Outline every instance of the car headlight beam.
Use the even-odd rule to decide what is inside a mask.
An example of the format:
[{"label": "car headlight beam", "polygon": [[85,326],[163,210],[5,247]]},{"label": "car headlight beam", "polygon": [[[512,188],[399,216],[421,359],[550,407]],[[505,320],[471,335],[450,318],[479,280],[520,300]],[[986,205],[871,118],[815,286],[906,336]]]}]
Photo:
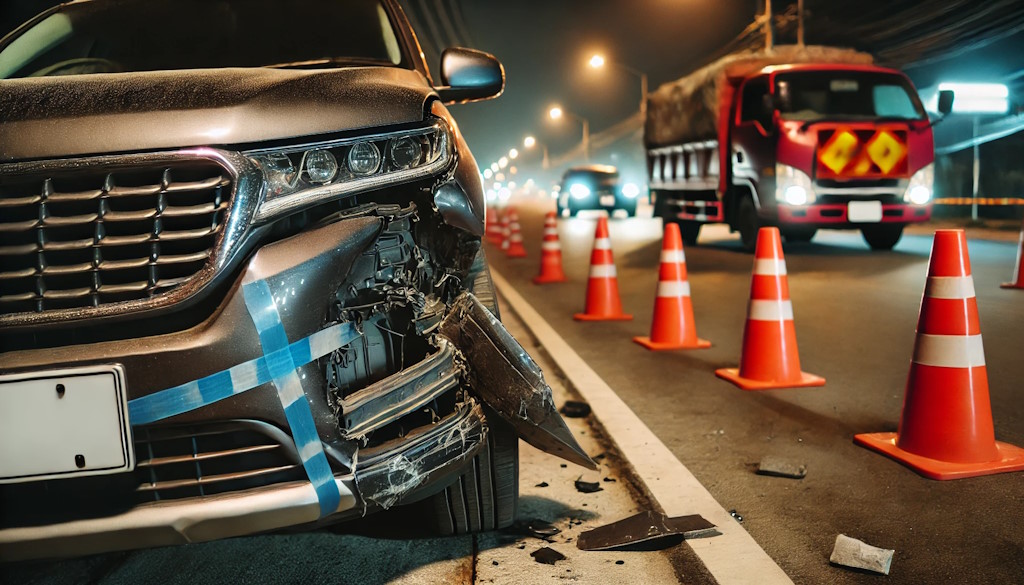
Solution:
[{"label": "car headlight beam", "polygon": [[581,183],[573,183],[569,188],[569,192],[572,197],[579,200],[585,199],[591,195],[591,191],[589,187]]},{"label": "car headlight beam", "polygon": [[264,195],[255,216],[256,222],[262,222],[331,200],[408,182],[438,174],[449,167],[454,159],[451,131],[443,120],[436,118],[428,126],[415,129],[369,135],[319,143],[255,150],[245,153],[263,173]]}]

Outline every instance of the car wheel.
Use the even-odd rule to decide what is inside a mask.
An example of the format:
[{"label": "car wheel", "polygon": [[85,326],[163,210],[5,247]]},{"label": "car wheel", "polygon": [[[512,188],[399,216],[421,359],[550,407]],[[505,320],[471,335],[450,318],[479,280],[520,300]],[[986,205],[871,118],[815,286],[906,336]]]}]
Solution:
[{"label": "car wheel", "polygon": [[755,250],[758,232],[761,226],[752,198],[748,196],[741,199],[737,210],[737,223],[736,227],[740,234],[743,249],[748,252],[752,252]]},{"label": "car wheel", "polygon": [[[512,428],[489,409],[485,409],[489,430],[486,445],[473,459],[465,472],[453,483],[424,502],[429,523],[434,532],[441,535],[453,535],[508,527],[515,522],[518,504],[519,439]],[[480,250],[469,273],[469,290],[500,320],[500,315],[496,297],[484,252]]]},{"label": "car wheel", "polygon": [[676,220],[679,226],[682,239],[685,245],[690,246],[696,246],[699,234],[699,233],[703,224],[700,222],[688,220]]},{"label": "car wheel", "polygon": [[782,234],[787,242],[796,243],[804,243],[808,242],[816,235],[817,229],[815,228],[792,228],[790,229],[782,230]]},{"label": "car wheel", "polygon": [[889,250],[893,248],[901,238],[903,231],[903,225],[881,225],[862,228],[861,232],[864,239],[873,250]]}]

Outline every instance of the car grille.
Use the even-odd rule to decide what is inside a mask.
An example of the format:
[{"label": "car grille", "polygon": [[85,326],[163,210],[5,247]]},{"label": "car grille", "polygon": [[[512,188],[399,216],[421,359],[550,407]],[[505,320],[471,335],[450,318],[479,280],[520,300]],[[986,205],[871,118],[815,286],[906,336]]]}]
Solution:
[{"label": "car grille", "polygon": [[136,469],[132,472],[115,474],[0,485],[0,527],[35,525],[86,518],[108,516],[123,512],[141,503],[171,500],[235,491],[306,479],[292,440],[277,428],[258,421],[230,421],[223,423],[188,426],[141,428],[135,430]]},{"label": "car grille", "polygon": [[212,160],[191,159],[137,167],[89,170],[61,169],[50,172],[0,176],[0,314],[42,312],[60,309],[94,307],[117,302],[144,299],[169,291],[194,277],[209,262],[229,208],[232,182],[228,171]]}]

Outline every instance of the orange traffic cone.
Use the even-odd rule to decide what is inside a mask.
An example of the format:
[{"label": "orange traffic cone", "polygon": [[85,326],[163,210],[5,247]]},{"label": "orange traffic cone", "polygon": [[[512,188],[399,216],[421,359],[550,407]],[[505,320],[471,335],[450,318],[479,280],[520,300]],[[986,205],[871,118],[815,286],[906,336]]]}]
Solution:
[{"label": "orange traffic cone", "polygon": [[757,390],[819,386],[824,385],[826,379],[800,371],[792,306],[789,294],[786,266],[782,251],[780,233],[776,227],[760,228],[756,247],[750,298],[743,340],[743,348],[739,368],[716,369],[716,375],[733,383],[745,390]]},{"label": "orange traffic cone", "polygon": [[1019,242],[1017,260],[1014,270],[1013,281],[1001,285],[1002,288],[1009,288],[1024,289],[1024,226],[1022,226]]},{"label": "orange traffic cone", "polygon": [[498,211],[494,208],[489,206],[486,213],[485,234],[486,239],[491,243],[499,246],[503,237]]},{"label": "orange traffic cone", "polygon": [[523,241],[520,229],[518,215],[515,209],[509,211],[509,234],[508,238],[509,246],[505,251],[508,258],[519,258],[526,257],[527,253],[523,245]]},{"label": "orange traffic cone", "polygon": [[558,234],[556,212],[548,212],[545,217],[542,245],[540,273],[533,280],[534,284],[558,283],[567,281],[562,265],[562,257]]},{"label": "orange traffic cone", "polygon": [[915,347],[906,387],[898,433],[859,434],[853,438],[856,443],[891,457],[929,478],[943,480],[1024,470],[1024,449],[995,441],[982,339],[970,263],[964,230],[936,230],[930,260],[928,276],[920,311]]},{"label": "orange traffic cone", "polygon": [[501,215],[500,223],[501,233],[501,238],[499,245],[501,250],[507,252],[510,247],[510,237],[511,233],[510,228],[510,221],[511,209],[505,209]]},{"label": "orange traffic cone", "polygon": [[598,219],[591,259],[586,296],[585,312],[575,314],[573,319],[588,321],[613,320],[631,320],[633,315],[623,314],[618,289],[616,269],[614,264],[607,218],[603,216]]},{"label": "orange traffic cone", "polygon": [[634,337],[633,341],[651,350],[697,349],[710,347],[711,343],[697,337],[684,253],[679,226],[674,223],[668,223],[665,227],[659,274],[659,279],[654,308],[654,313],[650,337]]}]

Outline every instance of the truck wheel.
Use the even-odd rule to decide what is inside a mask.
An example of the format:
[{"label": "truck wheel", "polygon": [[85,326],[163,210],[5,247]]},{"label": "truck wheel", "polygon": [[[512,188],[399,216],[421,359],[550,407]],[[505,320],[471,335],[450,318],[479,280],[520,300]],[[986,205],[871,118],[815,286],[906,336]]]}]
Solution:
[{"label": "truck wheel", "polygon": [[818,229],[814,228],[791,228],[782,230],[782,234],[787,242],[796,243],[805,243],[810,241],[815,235]]},{"label": "truck wheel", "polygon": [[904,225],[880,225],[878,226],[864,227],[861,231],[864,239],[873,250],[889,250],[893,248],[901,238]]},{"label": "truck wheel", "polygon": [[680,230],[682,239],[685,245],[690,246],[696,246],[699,234],[699,233],[703,224],[700,222],[689,220],[677,220]]},{"label": "truck wheel", "polygon": [[743,249],[747,252],[752,252],[755,250],[758,232],[761,226],[752,198],[748,196],[742,198],[739,203],[736,216],[736,227],[740,234]]},{"label": "truck wheel", "polygon": [[[518,506],[518,438],[513,429],[496,414],[485,408],[489,430],[486,445],[473,459],[465,472],[452,484],[423,502],[431,531],[444,536],[504,528],[514,524]],[[481,248],[468,275],[469,289],[496,317],[500,317],[496,296],[484,253]]]}]

